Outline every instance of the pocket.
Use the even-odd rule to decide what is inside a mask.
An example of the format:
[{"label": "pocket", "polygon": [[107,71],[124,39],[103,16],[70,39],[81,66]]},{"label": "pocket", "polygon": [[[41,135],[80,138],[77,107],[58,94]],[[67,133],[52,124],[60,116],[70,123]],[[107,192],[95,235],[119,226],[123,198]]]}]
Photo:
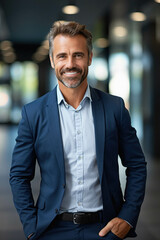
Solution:
[{"label": "pocket", "polygon": [[106,236],[107,237],[103,239],[107,240],[123,240],[110,231]]}]

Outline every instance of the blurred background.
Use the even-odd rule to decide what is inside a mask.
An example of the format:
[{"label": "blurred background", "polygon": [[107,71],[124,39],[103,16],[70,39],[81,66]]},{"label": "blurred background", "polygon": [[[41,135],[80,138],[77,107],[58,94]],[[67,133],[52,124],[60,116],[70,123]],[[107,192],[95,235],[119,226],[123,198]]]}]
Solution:
[{"label": "blurred background", "polygon": [[[93,33],[94,56],[92,65],[90,66],[88,80],[90,85],[112,94],[120,96],[124,99],[126,106],[130,112],[132,120],[132,125],[137,129],[137,133],[145,153],[148,164],[148,178],[146,192],[146,197],[142,209],[137,230],[138,235],[137,240],[160,240],[160,222],[159,218],[160,214],[160,192],[159,188],[160,176],[160,115],[159,111],[160,103],[160,0],[77,0],[72,1],[64,0],[0,0],[0,239],[11,240],[25,240],[22,228],[17,214],[12,202],[12,197],[8,181],[12,150],[14,146],[17,133],[17,125],[21,117],[21,109],[23,105],[33,100],[51,90],[57,83],[54,73],[49,64],[47,34],[54,21],[59,20],[69,21],[70,20],[76,21],[86,25],[89,30]],[[40,177],[39,172],[37,167],[36,177],[32,184],[35,198],[37,197]],[[120,173],[123,187],[125,181],[124,170],[120,164]]]}]

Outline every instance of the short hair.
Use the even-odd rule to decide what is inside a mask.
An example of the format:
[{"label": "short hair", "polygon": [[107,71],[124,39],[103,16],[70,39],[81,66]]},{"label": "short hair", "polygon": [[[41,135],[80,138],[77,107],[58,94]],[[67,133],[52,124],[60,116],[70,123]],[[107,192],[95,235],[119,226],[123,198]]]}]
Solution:
[{"label": "short hair", "polygon": [[81,35],[85,37],[87,42],[88,54],[90,55],[92,51],[92,33],[87,30],[85,25],[82,25],[77,22],[71,21],[65,22],[67,21],[55,21],[52,26],[48,35],[49,43],[49,54],[52,58],[53,56],[53,41],[56,36],[60,34],[65,35],[67,35],[73,37],[77,35]]}]

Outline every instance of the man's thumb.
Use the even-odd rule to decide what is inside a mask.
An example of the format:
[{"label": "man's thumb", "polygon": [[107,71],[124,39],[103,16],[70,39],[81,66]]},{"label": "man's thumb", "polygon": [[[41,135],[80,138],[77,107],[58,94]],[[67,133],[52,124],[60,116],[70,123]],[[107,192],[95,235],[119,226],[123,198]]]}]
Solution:
[{"label": "man's thumb", "polygon": [[104,236],[109,232],[110,232],[113,226],[114,225],[110,222],[99,232],[99,236],[103,237]]}]

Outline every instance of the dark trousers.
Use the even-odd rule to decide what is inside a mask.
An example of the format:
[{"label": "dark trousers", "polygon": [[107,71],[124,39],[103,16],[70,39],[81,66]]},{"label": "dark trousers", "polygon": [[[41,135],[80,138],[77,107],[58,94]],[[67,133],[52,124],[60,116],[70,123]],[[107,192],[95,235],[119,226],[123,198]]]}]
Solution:
[{"label": "dark trousers", "polygon": [[104,224],[100,223],[88,224],[75,224],[71,222],[62,221],[58,220],[55,220],[53,224],[37,239],[40,240],[103,240],[101,239],[108,240],[117,240],[121,239],[117,237],[111,233],[111,232],[104,237],[100,237],[98,234],[100,230],[104,227]]}]

